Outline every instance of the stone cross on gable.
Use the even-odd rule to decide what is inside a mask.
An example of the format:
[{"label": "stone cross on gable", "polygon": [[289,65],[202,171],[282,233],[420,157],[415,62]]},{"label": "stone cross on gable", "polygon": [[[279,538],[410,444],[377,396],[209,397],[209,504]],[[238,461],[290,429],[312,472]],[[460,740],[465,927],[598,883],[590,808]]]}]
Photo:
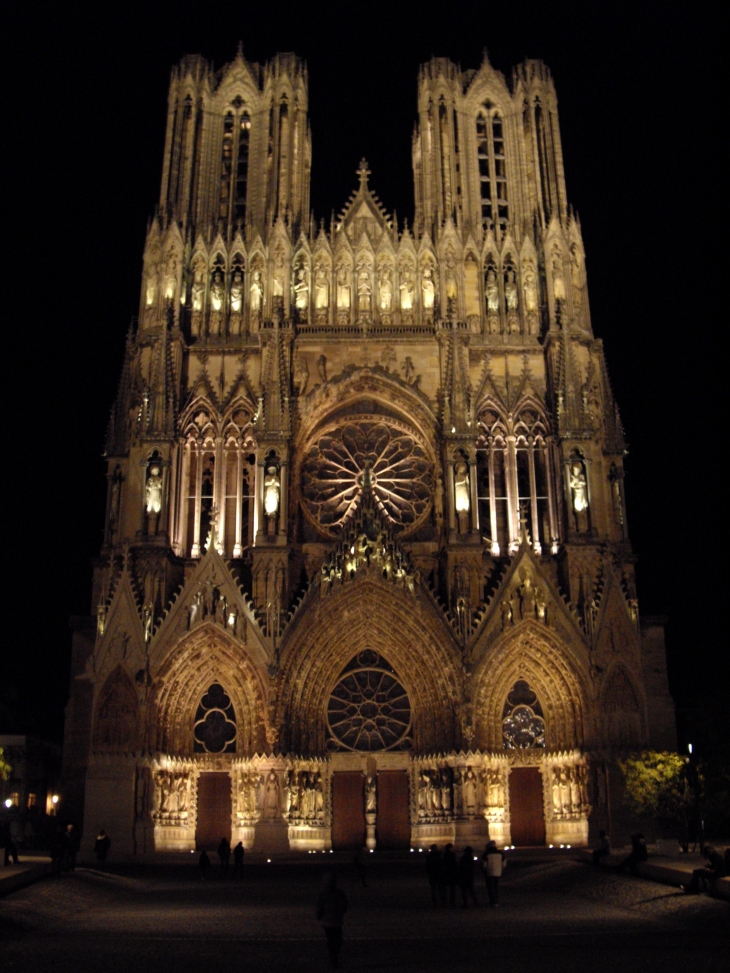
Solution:
[{"label": "stone cross on gable", "polygon": [[366,188],[369,176],[371,172],[368,167],[367,160],[363,157],[360,162],[357,172],[360,179],[361,188]]}]

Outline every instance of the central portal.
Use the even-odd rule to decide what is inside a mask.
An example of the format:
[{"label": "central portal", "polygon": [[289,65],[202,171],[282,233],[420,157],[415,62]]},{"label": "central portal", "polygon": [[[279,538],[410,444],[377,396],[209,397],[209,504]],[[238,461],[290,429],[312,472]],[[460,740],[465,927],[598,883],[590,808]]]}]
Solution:
[{"label": "central portal", "polygon": [[364,810],[364,778],[361,771],[343,771],[332,774],[332,845],[334,850],[355,850],[364,847],[366,834]]},{"label": "central portal", "polygon": [[231,793],[231,779],[229,773],[213,772],[204,772],[199,774],[198,783],[196,833],[196,846],[198,850],[215,851],[224,836],[230,844],[231,836],[231,814],[232,810]]},{"label": "central portal", "polygon": [[377,848],[382,849],[409,849],[410,843],[409,786],[408,775],[405,770],[378,771],[377,782],[378,793],[377,812]]},{"label": "central portal", "polygon": [[535,767],[512,769],[509,776],[511,835],[512,843],[518,846],[536,846],[545,844],[545,829],[542,776],[539,769]]}]

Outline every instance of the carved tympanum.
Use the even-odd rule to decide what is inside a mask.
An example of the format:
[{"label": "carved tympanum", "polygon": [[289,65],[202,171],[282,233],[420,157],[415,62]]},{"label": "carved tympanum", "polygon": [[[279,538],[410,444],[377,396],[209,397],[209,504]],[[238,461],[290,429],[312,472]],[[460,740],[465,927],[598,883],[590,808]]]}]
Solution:
[{"label": "carved tympanum", "polygon": [[508,696],[504,706],[502,728],[504,749],[528,749],[545,747],[545,725],[541,707],[537,696],[525,680],[518,680]]},{"label": "carved tympanum", "polygon": [[396,527],[412,531],[424,521],[430,510],[432,489],[432,467],[424,449],[413,436],[382,421],[361,420],[348,423],[321,436],[310,448],[302,468],[302,500],[305,511],[315,524],[327,534],[332,534],[347,516],[361,491],[363,473],[366,467],[370,469],[373,492],[382,509]]}]

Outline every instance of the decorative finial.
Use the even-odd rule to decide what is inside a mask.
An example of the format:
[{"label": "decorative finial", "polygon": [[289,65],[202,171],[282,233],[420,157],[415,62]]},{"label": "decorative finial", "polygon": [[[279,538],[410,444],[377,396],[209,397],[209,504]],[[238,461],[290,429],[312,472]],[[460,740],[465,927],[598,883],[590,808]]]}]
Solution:
[{"label": "decorative finial", "polygon": [[243,59],[243,45],[242,40],[238,40],[237,51],[237,58],[239,59]]},{"label": "decorative finial", "polygon": [[367,188],[368,178],[371,173],[368,167],[367,160],[363,157],[360,162],[357,172],[360,179],[361,188]]}]

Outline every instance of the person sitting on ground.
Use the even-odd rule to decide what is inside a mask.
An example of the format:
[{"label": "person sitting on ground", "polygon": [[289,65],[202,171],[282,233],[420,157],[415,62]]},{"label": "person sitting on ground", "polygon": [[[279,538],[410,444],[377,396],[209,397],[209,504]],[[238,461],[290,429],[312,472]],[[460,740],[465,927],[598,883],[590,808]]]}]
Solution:
[{"label": "person sitting on ground", "polygon": [[726,875],[725,858],[711,846],[705,846],[704,855],[709,865],[693,870],[691,880],[688,884],[679,886],[683,891],[693,894],[706,891],[716,894],[718,880]]},{"label": "person sitting on ground", "polygon": [[611,852],[611,846],[610,839],[605,830],[599,830],[599,844],[597,848],[592,851],[592,861],[595,866],[600,865],[600,859],[603,857],[609,856]]},{"label": "person sitting on ground", "polygon": [[106,861],[111,845],[111,840],[104,829],[100,829],[98,836],[95,840],[94,849],[95,856],[100,864]]},{"label": "person sitting on ground", "polygon": [[617,867],[617,872],[621,872],[627,867],[632,875],[636,875],[637,865],[646,861],[648,857],[648,852],[645,840],[643,834],[639,832],[631,836],[632,850],[630,854]]},{"label": "person sitting on ground", "polygon": [[317,903],[316,918],[321,923],[326,937],[328,954],[331,966],[335,968],[339,966],[339,959],[343,938],[342,929],[344,917],[348,907],[347,897],[343,891],[337,887],[337,878],[335,872],[327,872],[324,876],[322,889],[319,894]]},{"label": "person sitting on ground", "polygon": [[504,852],[498,848],[494,840],[489,840],[481,859],[481,865],[485,880],[490,903],[490,906],[494,908],[499,906],[499,880],[506,865]]},{"label": "person sitting on ground", "polygon": [[464,851],[458,865],[458,883],[461,891],[462,901],[462,907],[467,909],[469,898],[473,901],[474,906],[478,906],[478,902],[474,888],[474,856],[472,846],[467,846]]},{"label": "person sitting on ground", "polygon": [[439,903],[446,905],[445,886],[443,880],[443,863],[441,854],[436,844],[432,844],[429,849],[426,859],[426,870],[431,893],[431,898],[433,907],[438,907]]}]

